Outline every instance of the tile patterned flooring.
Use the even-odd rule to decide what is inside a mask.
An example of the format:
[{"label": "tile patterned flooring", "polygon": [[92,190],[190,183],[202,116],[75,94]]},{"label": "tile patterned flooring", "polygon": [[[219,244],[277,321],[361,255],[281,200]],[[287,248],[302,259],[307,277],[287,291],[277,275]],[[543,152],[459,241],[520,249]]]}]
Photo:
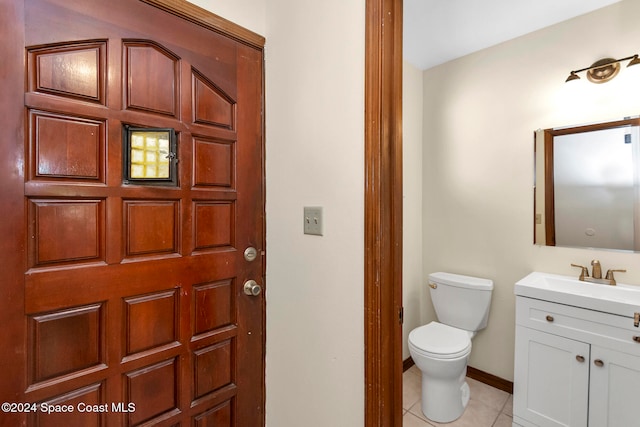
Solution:
[{"label": "tile patterned flooring", "polygon": [[471,393],[470,401],[463,415],[458,419],[451,423],[442,424],[427,420],[421,412],[421,374],[415,365],[413,366],[403,374],[403,427],[436,427],[440,426],[453,427],[511,427],[513,415],[512,410],[512,395],[504,391],[496,389],[473,379],[467,378]]}]

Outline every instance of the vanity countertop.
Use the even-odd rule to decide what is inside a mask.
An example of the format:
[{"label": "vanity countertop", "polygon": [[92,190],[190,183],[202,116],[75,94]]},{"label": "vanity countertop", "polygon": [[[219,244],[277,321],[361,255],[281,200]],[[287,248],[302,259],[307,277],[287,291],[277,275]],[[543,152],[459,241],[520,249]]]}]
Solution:
[{"label": "vanity countertop", "polygon": [[533,272],[516,282],[514,291],[516,295],[599,311],[633,318],[635,313],[640,312],[640,286],[627,285],[618,283],[614,286],[581,281],[574,277],[540,272]]}]

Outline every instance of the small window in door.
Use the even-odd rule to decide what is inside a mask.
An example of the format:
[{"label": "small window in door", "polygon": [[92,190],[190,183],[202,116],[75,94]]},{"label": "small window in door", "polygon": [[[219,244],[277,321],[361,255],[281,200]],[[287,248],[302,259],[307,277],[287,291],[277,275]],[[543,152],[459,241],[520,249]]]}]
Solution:
[{"label": "small window in door", "polygon": [[125,125],[123,131],[123,159],[124,163],[123,168],[124,175],[123,180],[125,184],[150,185],[177,186],[176,132],[171,128],[142,128]]}]

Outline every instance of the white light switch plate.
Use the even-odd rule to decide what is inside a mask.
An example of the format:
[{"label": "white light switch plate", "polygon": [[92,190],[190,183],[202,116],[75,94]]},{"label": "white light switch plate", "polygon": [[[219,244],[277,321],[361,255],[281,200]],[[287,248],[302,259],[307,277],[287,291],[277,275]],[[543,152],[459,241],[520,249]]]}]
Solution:
[{"label": "white light switch plate", "polygon": [[304,215],[303,219],[304,223],[304,234],[316,235],[323,236],[323,211],[322,207],[304,207]]}]

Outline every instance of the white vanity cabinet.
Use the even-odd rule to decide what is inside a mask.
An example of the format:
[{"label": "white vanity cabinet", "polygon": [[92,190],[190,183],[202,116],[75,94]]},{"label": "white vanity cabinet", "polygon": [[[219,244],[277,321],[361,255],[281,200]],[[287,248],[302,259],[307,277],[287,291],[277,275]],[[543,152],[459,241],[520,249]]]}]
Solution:
[{"label": "white vanity cabinet", "polygon": [[638,411],[638,390],[640,386],[640,356],[628,354],[618,351],[600,347],[592,346],[592,362],[600,360],[604,363],[603,368],[591,368],[590,378],[589,426],[640,426],[640,417]]},{"label": "white vanity cabinet", "polygon": [[514,426],[531,427],[563,426],[572,427],[640,427],[640,338],[640,328],[634,326],[634,318],[626,316],[561,304],[518,295],[516,299],[516,328],[514,390]]}]

